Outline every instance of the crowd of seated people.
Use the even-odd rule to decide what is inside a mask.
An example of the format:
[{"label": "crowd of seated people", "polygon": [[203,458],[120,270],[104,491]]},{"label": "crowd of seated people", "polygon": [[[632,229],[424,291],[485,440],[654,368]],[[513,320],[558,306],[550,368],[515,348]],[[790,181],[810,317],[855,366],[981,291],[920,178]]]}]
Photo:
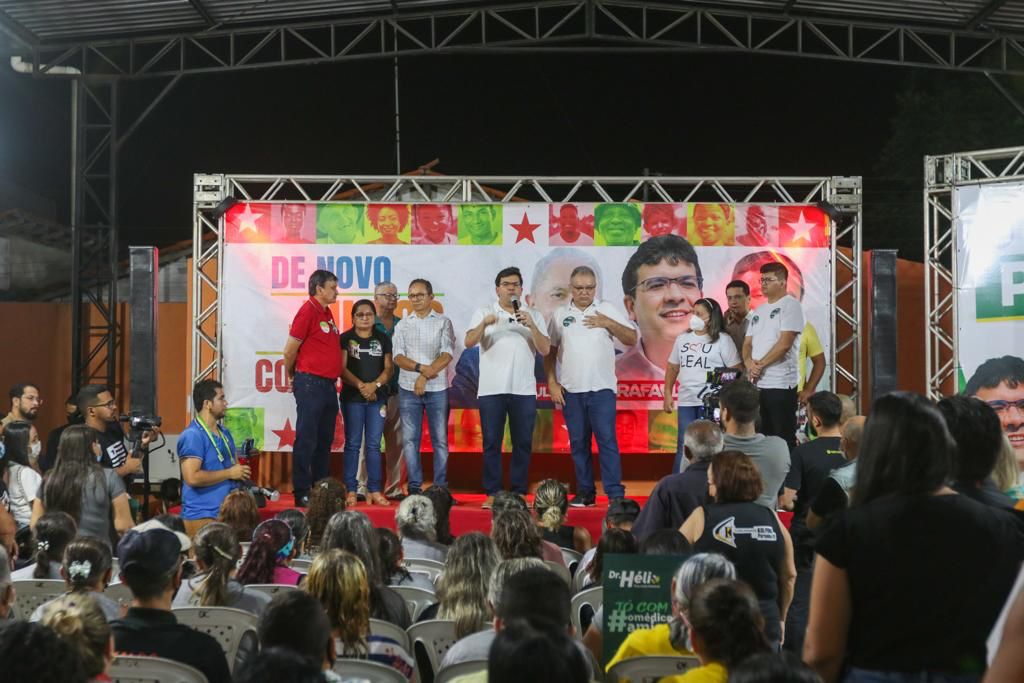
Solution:
[{"label": "crowd of seated people", "polygon": [[[597,538],[569,523],[568,486],[553,479],[540,482],[532,506],[517,493],[496,494],[490,533],[450,534],[451,493],[442,487],[406,497],[395,510],[396,533],[345,507],[349,492],[334,478],[314,483],[307,510],[287,510],[261,522],[252,494],[239,490],[226,496],[217,519],[188,535],[183,521],[170,513],[136,526],[122,485],[95,461],[96,438],[86,427],[68,426],[60,437],[57,458],[13,520],[31,510],[20,545],[5,536],[0,552],[0,680],[104,681],[120,656],[163,657],[195,668],[210,682],[342,681],[350,662],[369,662],[395,671],[406,680],[429,681],[443,669],[476,663],[457,683],[601,681],[635,657],[670,657],[688,663],[663,679],[675,683],[903,683],[997,683],[1024,680],[1024,513],[1014,509],[1020,471],[993,409],[975,397],[953,396],[936,403],[911,393],[892,393],[875,400],[867,417],[849,415],[837,396],[820,391],[807,401],[813,438],[780,463],[775,446],[750,430],[756,388],[740,386],[721,396],[726,431],[699,419],[686,427],[684,470],[662,480],[643,508],[630,499],[614,501]],[[640,565],[649,556],[672,558],[665,615],[650,628],[635,628],[610,644],[605,605],[573,615],[574,593],[608,589],[609,562]],[[217,639],[187,624],[179,608],[234,608],[251,616],[256,646],[229,652]],[[450,623],[452,643],[433,668],[398,631],[435,620]],[[54,582],[53,592],[29,609],[19,608],[18,585],[39,579]],[[434,595],[433,603],[414,610],[400,592],[409,586]],[[416,562],[440,564],[439,575],[425,574]],[[782,522],[781,508],[796,511],[791,527]],[[577,552],[569,575],[563,550]]]}]

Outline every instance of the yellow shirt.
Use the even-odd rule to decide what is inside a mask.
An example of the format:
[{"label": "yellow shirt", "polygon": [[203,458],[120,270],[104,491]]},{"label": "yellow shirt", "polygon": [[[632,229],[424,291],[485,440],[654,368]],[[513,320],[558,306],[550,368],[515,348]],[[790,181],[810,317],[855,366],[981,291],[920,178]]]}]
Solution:
[{"label": "yellow shirt", "polygon": [[798,349],[798,391],[803,390],[805,382],[807,370],[806,368],[808,359],[824,353],[824,350],[814,327],[808,322],[802,332]]},{"label": "yellow shirt", "polygon": [[647,656],[690,656],[694,654],[686,649],[678,650],[673,647],[670,641],[670,628],[668,623],[662,623],[650,629],[638,629],[629,634],[621,644],[615,655],[606,665],[606,671],[620,661],[636,657]]},{"label": "yellow shirt", "polygon": [[692,669],[681,675],[662,678],[659,683],[727,683],[728,677],[728,672],[724,666],[717,662],[713,662],[706,665]]}]

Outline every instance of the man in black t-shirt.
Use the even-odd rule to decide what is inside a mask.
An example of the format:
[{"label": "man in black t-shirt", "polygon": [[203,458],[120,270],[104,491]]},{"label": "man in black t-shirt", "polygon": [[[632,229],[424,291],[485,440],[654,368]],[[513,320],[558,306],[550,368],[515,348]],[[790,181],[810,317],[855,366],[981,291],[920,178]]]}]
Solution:
[{"label": "man in black t-shirt", "polygon": [[808,419],[818,434],[817,438],[794,449],[791,454],[791,466],[786,478],[781,503],[783,508],[795,511],[789,531],[793,541],[797,577],[792,604],[787,615],[785,649],[798,654],[802,653],[803,642],[807,621],[814,556],[813,533],[807,529],[806,519],[810,506],[833,470],[844,465],[845,461],[840,445],[841,437],[840,421],[842,414],[842,404],[838,396],[830,392],[820,391],[808,398],[807,411]]},{"label": "man in black t-shirt", "polygon": [[178,623],[171,610],[172,600],[182,581],[182,555],[190,546],[187,536],[156,525],[144,531],[129,530],[117,545],[121,580],[131,589],[133,601],[125,617],[110,622],[117,654],[162,657],[184,663],[201,671],[210,682],[232,680],[223,650],[213,637]]},{"label": "man in black t-shirt", "polygon": [[86,424],[96,430],[100,435],[101,454],[100,461],[101,466],[114,469],[116,473],[124,479],[126,487],[129,491],[134,474],[142,471],[142,458],[145,447],[153,440],[154,432],[143,432],[138,448],[130,455],[125,444],[125,435],[118,422],[119,414],[116,402],[109,388],[99,385],[89,385],[82,388],[78,395],[78,408]]},{"label": "man in black t-shirt", "polygon": [[817,495],[810,503],[810,508],[807,514],[806,523],[808,529],[813,531],[818,529],[826,518],[835,513],[845,509],[849,506],[850,498],[856,478],[856,464],[866,418],[860,415],[854,415],[843,423],[842,436],[840,442],[840,448],[846,461],[844,465],[832,471],[821,487]]}]

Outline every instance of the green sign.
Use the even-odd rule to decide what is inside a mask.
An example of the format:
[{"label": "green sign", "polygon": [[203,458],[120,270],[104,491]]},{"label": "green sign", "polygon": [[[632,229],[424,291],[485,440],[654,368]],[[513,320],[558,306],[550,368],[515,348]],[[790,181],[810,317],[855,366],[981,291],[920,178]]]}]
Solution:
[{"label": "green sign", "polygon": [[611,660],[628,634],[637,629],[648,629],[669,621],[672,615],[671,604],[671,585],[673,576],[686,557],[682,556],[654,556],[630,554],[612,554],[604,557],[602,565],[603,571],[603,664]]},{"label": "green sign", "polygon": [[1005,320],[1024,319],[1024,254],[1004,255],[984,273],[975,291],[976,303],[976,320],[987,322]]}]

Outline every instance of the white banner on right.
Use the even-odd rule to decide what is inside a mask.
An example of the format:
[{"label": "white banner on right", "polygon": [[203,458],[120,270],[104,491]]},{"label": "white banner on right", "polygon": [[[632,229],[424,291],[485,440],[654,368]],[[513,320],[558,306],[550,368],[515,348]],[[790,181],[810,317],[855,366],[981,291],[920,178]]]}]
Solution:
[{"label": "white banner on right", "polygon": [[1005,432],[1018,453],[1018,459],[1024,457],[1024,184],[971,185],[955,188],[954,205],[957,264],[957,305],[958,385],[960,390],[988,402],[998,413]]}]

